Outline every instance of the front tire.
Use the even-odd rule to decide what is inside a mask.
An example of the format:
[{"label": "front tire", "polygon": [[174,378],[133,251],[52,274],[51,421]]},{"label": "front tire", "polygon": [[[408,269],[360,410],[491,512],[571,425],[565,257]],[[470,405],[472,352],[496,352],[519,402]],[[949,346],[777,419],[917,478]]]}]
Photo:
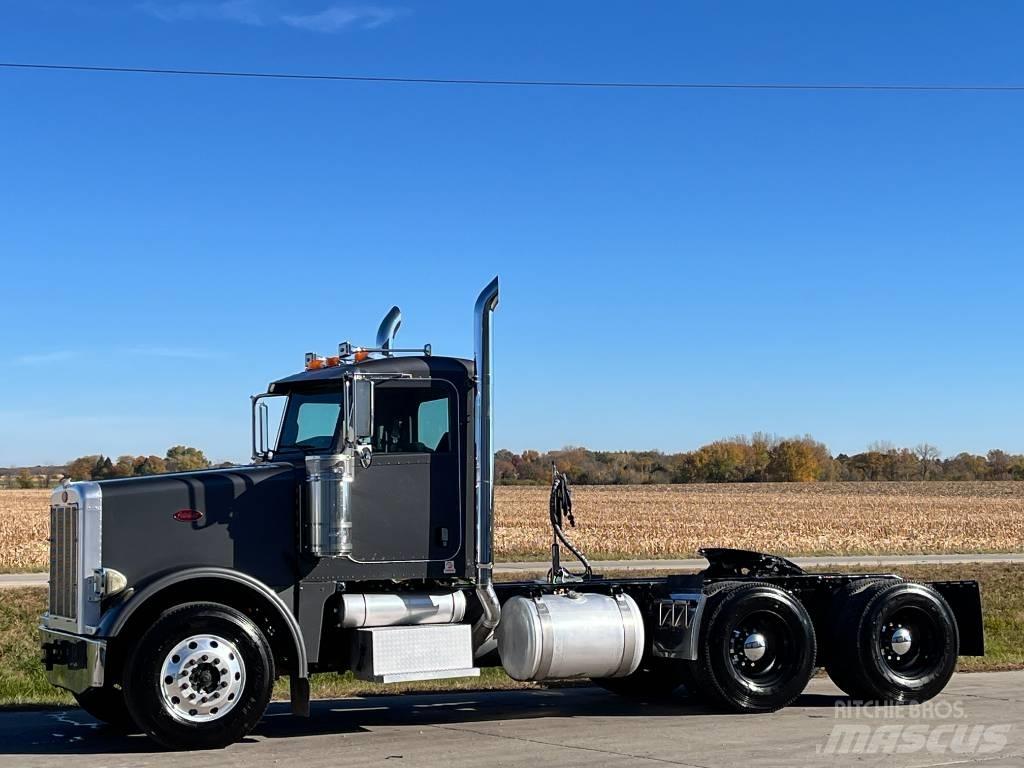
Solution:
[{"label": "front tire", "polygon": [[221,748],[244,738],[260,720],[269,702],[275,677],[273,656],[265,636],[248,617],[229,607],[213,603],[190,603],[172,608],[162,614],[140,640],[129,662],[125,680],[125,699],[139,727],[165,748],[187,750]]},{"label": "front tire", "polygon": [[755,582],[729,586],[709,597],[701,629],[699,659],[690,666],[696,690],[711,703],[739,712],[769,712],[787,706],[802,693],[815,669],[816,641],[812,620],[803,604],[790,593],[769,584]]}]

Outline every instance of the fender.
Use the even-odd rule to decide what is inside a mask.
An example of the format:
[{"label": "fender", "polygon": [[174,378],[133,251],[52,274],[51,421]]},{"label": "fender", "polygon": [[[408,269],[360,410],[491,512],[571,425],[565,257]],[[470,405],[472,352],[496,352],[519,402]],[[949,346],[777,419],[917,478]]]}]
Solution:
[{"label": "fender", "polygon": [[274,609],[289,630],[294,648],[297,667],[294,677],[303,680],[308,678],[308,662],[305,642],[298,622],[281,597],[263,582],[242,572],[220,567],[193,567],[163,575],[132,594],[124,601],[105,612],[100,623],[98,634],[102,637],[115,638],[134,613],[151,598],[169,587],[197,579],[213,579],[242,585],[263,599],[267,605]]}]

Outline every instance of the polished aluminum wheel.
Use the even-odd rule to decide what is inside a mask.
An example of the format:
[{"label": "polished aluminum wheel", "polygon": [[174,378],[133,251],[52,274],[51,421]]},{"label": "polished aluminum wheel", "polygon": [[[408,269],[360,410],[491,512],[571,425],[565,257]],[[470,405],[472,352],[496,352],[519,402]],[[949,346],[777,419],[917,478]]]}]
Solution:
[{"label": "polished aluminum wheel", "polygon": [[220,719],[239,702],[246,680],[244,662],[237,648],[229,641],[219,636],[203,634],[186,637],[172,649],[163,662],[159,683],[165,707],[177,718],[192,723],[200,723]]}]

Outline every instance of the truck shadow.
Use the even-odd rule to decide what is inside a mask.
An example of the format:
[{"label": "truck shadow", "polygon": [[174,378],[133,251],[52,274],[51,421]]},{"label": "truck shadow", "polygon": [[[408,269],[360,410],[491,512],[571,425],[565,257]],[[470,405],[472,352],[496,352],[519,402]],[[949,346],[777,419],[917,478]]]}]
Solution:
[{"label": "truck shadow", "polygon": [[[286,702],[274,702],[251,736],[229,750],[255,749],[262,740],[299,738],[308,736],[356,734],[380,727],[458,727],[525,719],[591,717],[642,717],[646,719],[692,717],[701,719],[731,717],[688,698],[682,691],[670,701],[654,703],[623,698],[597,688],[575,687],[540,690],[461,692],[321,700],[313,701],[310,719],[293,717]],[[143,734],[124,735],[93,719],[81,710],[0,712],[0,755],[50,755],[147,754],[161,751]],[[812,708],[832,707],[846,697],[806,693],[792,706]]]},{"label": "truck shadow", "polygon": [[[688,717],[732,717],[730,715],[687,696],[682,689],[671,700],[644,701],[618,696],[602,689],[589,687],[572,687],[541,690],[499,691],[409,695],[398,697],[377,697],[315,701],[309,719],[291,718],[287,708],[269,711],[253,735],[268,738],[285,738],[310,735],[356,733],[383,726],[457,726],[525,719],[591,717],[641,717],[646,719]],[[847,697],[817,694],[804,694],[793,707],[833,707],[837,701],[845,701]]]}]

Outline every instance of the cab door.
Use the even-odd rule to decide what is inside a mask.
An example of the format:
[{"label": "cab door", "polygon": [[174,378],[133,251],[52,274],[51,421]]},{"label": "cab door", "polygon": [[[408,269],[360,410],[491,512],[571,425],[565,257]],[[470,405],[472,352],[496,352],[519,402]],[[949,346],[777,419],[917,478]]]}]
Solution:
[{"label": "cab door", "polygon": [[463,482],[459,425],[462,421],[457,390],[450,382],[439,379],[395,379],[376,382],[374,388],[372,450],[370,465],[365,467],[357,460],[351,489],[353,550],[352,559],[358,562],[421,562],[454,560],[463,547]]}]

